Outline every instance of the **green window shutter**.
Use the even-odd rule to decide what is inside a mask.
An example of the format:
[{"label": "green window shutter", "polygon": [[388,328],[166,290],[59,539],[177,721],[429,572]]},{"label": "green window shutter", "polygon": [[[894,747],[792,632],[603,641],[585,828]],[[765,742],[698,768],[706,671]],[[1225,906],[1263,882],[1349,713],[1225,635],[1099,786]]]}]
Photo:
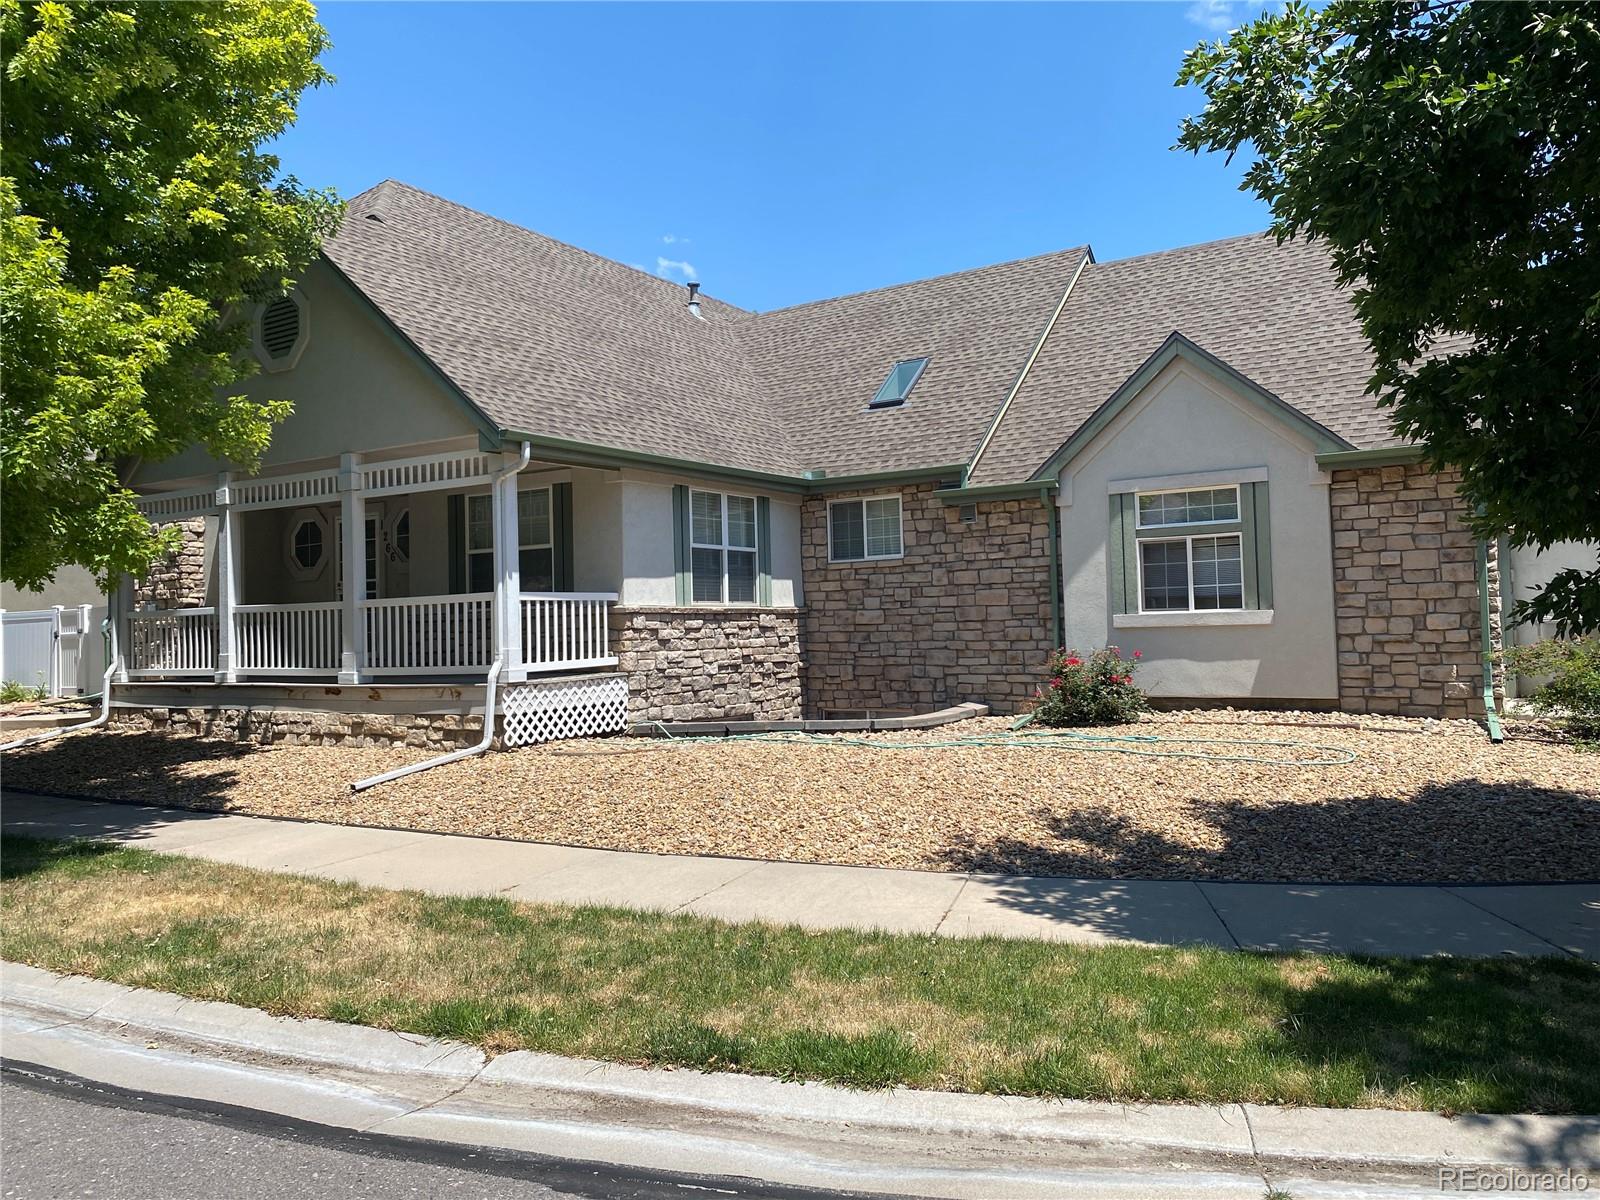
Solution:
[{"label": "green window shutter", "polygon": [[1139,610],[1137,591],[1138,583],[1137,550],[1135,535],[1135,497],[1131,492],[1110,495],[1110,517],[1108,543],[1108,566],[1109,586],[1112,611],[1119,614],[1134,613]]},{"label": "green window shutter", "polygon": [[674,551],[676,602],[679,607],[687,607],[691,601],[690,574],[690,519],[688,489],[686,485],[674,485],[673,492]]},{"label": "green window shutter", "polygon": [[1240,488],[1241,548],[1244,589],[1244,606],[1248,609],[1271,609],[1273,604],[1268,483],[1263,481],[1242,484]]},{"label": "green window shutter", "polygon": [[552,517],[553,573],[554,588],[558,591],[574,591],[572,487],[571,483],[556,483],[552,489]]},{"label": "green window shutter", "polygon": [[756,504],[758,555],[758,583],[757,600],[759,605],[769,608],[772,604],[772,560],[770,540],[770,500],[766,497],[757,497]]},{"label": "green window shutter", "polygon": [[448,589],[451,594],[463,594],[466,590],[465,576],[466,572],[464,539],[465,531],[465,496],[461,494],[452,494],[447,497],[447,535]]}]

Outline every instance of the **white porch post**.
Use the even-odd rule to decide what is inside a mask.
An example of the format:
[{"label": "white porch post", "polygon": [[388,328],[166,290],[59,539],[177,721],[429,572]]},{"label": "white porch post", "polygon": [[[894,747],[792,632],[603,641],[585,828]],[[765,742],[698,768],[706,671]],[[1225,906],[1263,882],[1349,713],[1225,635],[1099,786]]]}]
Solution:
[{"label": "white porch post", "polygon": [[115,683],[128,683],[127,658],[131,651],[129,617],[133,610],[134,596],[134,580],[132,575],[124,574],[119,577],[115,586],[107,595],[108,621],[109,626],[108,635],[112,640],[112,653],[119,669],[114,677]]},{"label": "white porch post", "polygon": [[[522,651],[517,473],[512,472],[494,480],[492,493],[495,575],[495,622],[496,654],[502,661],[502,680],[519,683],[527,678]],[[516,461],[508,457],[507,467]]]},{"label": "white porch post", "polygon": [[233,513],[231,492],[232,472],[219,473],[216,498],[218,517],[218,528],[216,546],[216,650],[215,683],[232,683],[238,681],[234,645],[234,607],[238,600],[237,580],[239,551],[239,527],[237,514]]},{"label": "white porch post", "polygon": [[360,455],[352,453],[341,454],[340,479],[342,535],[343,591],[342,635],[340,683],[353,684],[363,682],[362,673],[366,664],[365,626],[362,607],[366,590],[365,511]]}]

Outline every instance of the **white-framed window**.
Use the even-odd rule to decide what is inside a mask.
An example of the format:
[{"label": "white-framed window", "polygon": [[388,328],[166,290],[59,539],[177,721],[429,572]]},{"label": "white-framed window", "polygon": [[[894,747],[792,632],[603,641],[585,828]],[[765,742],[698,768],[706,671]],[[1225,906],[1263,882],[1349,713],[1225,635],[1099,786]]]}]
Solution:
[{"label": "white-framed window", "polygon": [[307,581],[320,577],[333,546],[329,526],[323,515],[315,509],[301,509],[293,513],[287,523],[284,544],[285,563],[292,578],[299,581]]},{"label": "white-framed window", "polygon": [[829,562],[850,562],[901,558],[904,552],[901,496],[893,495],[833,501],[828,505]]},{"label": "white-framed window", "polygon": [[1235,522],[1240,519],[1239,489],[1236,484],[1220,487],[1139,492],[1136,497],[1137,529],[1159,528],[1166,526],[1208,524]]},{"label": "white-framed window", "polygon": [[[520,586],[523,591],[549,592],[554,590],[554,525],[552,513],[552,489],[547,486],[519,490],[517,500]],[[463,540],[466,562],[465,578],[467,591],[473,593],[494,591],[493,530],[493,495],[486,493],[467,494],[464,507],[465,533]]]},{"label": "white-framed window", "polygon": [[754,497],[690,489],[689,494],[691,595],[694,603],[755,604],[757,599],[758,576],[757,503]]},{"label": "white-framed window", "polygon": [[408,563],[410,559],[410,514],[410,509],[406,506],[395,516],[390,527],[390,540],[397,562]]},{"label": "white-framed window", "polygon": [[1243,610],[1244,604],[1242,546],[1240,533],[1140,539],[1137,543],[1140,612],[1187,612]]}]

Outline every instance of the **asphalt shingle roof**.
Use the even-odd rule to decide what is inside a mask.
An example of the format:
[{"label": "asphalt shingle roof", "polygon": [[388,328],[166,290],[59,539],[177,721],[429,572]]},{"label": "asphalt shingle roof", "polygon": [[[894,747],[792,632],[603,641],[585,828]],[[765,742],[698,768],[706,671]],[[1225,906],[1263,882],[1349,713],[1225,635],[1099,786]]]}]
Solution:
[{"label": "asphalt shingle roof", "polygon": [[1355,446],[1373,447],[1396,444],[1385,414],[1364,391],[1372,370],[1370,354],[1346,294],[1336,288],[1325,250],[1303,242],[1278,243],[1269,235],[1253,235],[1088,266],[1080,277],[1050,337],[968,481],[975,486],[1025,480],[1176,331]]},{"label": "asphalt shingle roof", "polygon": [[[391,180],[357,196],[324,253],[471,401],[502,429],[729,467],[793,475],[820,469],[830,476],[942,466],[970,460],[1088,251],[1079,248],[756,315],[702,295],[703,322],[689,316],[683,287]],[[1371,360],[1347,300],[1336,288],[1321,249],[1254,236],[1084,267],[1054,329],[972,475],[973,485],[1025,480],[1175,330],[1357,446],[1393,445],[1386,417],[1364,393]],[[931,362],[902,407],[868,411],[868,402],[896,360],[927,356]]]}]

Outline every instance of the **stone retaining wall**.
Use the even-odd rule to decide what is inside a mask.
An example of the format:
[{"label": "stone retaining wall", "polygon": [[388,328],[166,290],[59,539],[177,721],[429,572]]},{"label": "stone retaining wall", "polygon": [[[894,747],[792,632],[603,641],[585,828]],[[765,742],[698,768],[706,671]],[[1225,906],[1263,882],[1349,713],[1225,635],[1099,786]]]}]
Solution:
[{"label": "stone retaining wall", "polygon": [[[1340,706],[1347,711],[1389,712],[1415,716],[1479,716],[1483,715],[1479,595],[1476,582],[1477,540],[1467,527],[1465,506],[1457,494],[1459,471],[1433,473],[1420,464],[1334,470],[1330,495],[1332,521]],[[1500,645],[1500,606],[1495,546],[1489,548],[1490,623],[1493,645]]]},{"label": "stone retaining wall", "polygon": [[806,701],[811,713],[873,709],[928,711],[967,701],[988,703],[999,713],[1017,712],[1030,704],[1052,646],[1050,539],[1047,509],[1037,497],[976,502],[973,522],[961,520],[961,506],[944,504],[931,483],[902,488],[904,557],[896,560],[830,563],[828,540],[828,502],[887,493],[883,488],[808,497],[802,507],[802,559],[805,598]]},{"label": "stone retaining wall", "polygon": [[367,714],[264,709],[152,707],[114,710],[110,724],[128,731],[185,734],[260,744],[293,744],[367,746],[400,745],[444,751],[476,744],[482,736],[482,716],[458,715]]},{"label": "stone retaining wall", "polygon": [[619,659],[618,669],[629,678],[629,718],[630,722],[741,719],[790,719],[802,716],[800,614],[795,608],[615,607],[611,616],[612,649]]},{"label": "stone retaining wall", "polygon": [[202,516],[174,523],[182,532],[182,541],[177,549],[164,555],[153,564],[148,573],[134,583],[134,600],[136,605],[153,604],[158,608],[205,607],[207,597],[207,563],[206,559],[207,519]]}]

